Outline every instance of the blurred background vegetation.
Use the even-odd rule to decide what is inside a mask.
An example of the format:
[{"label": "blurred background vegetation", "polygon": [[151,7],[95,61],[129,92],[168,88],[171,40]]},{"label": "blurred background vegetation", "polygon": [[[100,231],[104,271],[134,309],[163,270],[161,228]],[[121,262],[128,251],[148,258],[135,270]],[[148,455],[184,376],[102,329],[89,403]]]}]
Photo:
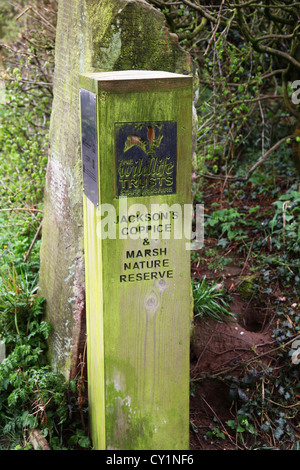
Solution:
[{"label": "blurred background vegetation", "polygon": [[55,30],[57,6],[57,1],[37,1],[28,6],[28,1],[14,2],[0,0],[0,64],[1,76],[0,137],[0,200],[1,228],[10,226],[10,230],[0,230],[0,242],[6,253],[17,250],[24,257],[29,249],[32,238],[41,225],[43,194],[47,157],[49,122],[51,110],[54,61]]}]

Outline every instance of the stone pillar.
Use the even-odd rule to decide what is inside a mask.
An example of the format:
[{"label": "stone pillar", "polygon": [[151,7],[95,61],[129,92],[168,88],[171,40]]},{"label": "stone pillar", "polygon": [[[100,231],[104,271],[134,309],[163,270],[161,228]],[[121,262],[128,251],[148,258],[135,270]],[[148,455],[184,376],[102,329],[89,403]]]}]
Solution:
[{"label": "stone pillar", "polygon": [[78,372],[77,366],[79,355],[83,350],[85,342],[85,294],[82,193],[82,173],[80,147],[79,73],[125,70],[161,70],[186,74],[191,72],[190,56],[178,46],[176,35],[168,32],[163,14],[143,0],[59,0],[56,46],[56,64],[54,80],[54,97],[50,129],[49,157],[46,182],[41,256],[40,293],[45,297],[47,318],[52,324],[54,328],[49,344],[49,354],[52,365],[63,372],[67,378],[75,376]]}]

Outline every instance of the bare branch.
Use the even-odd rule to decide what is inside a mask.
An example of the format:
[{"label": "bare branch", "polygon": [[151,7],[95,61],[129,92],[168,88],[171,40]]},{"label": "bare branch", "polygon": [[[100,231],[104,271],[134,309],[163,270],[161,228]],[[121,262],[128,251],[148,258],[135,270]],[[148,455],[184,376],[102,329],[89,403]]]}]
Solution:
[{"label": "bare branch", "polygon": [[210,173],[200,175],[196,178],[204,177],[206,178],[220,180],[241,181],[245,182],[248,181],[251,176],[260,165],[266,161],[270,154],[271,154],[276,150],[284,143],[289,139],[291,139],[295,137],[294,135],[290,135],[285,137],[280,140],[267,151],[250,169],[245,177],[233,177],[222,175],[214,175]]},{"label": "bare branch", "polygon": [[280,57],[286,60],[300,70],[300,63],[293,57],[285,52],[265,45],[259,44],[257,38],[254,38],[250,30],[249,29],[244,17],[240,9],[237,9],[239,25],[243,34],[249,43],[253,45],[253,47],[257,52],[266,53]]},{"label": "bare branch", "polygon": [[30,10],[36,14],[42,21],[43,22],[51,29],[55,31],[56,30],[55,26],[54,26],[46,20],[47,19],[36,10],[31,6],[29,6],[15,18],[16,21]]}]

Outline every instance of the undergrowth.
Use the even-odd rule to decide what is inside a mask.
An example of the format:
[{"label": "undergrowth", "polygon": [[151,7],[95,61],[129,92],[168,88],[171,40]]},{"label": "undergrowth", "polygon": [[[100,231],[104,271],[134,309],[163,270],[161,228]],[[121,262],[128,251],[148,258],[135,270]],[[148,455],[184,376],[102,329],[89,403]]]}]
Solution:
[{"label": "undergrowth", "polygon": [[[44,319],[44,313],[43,309],[44,299],[38,295],[38,275],[36,263],[21,264],[16,268],[13,263],[13,252],[2,256],[2,268],[0,272],[0,338],[5,341],[6,357],[0,365],[0,448],[5,449],[15,448],[22,449],[30,449],[29,433],[31,429],[38,429],[47,440],[51,449],[67,449],[86,448],[91,446],[85,426],[82,419],[87,410],[79,400],[79,391],[78,386],[80,377],[70,381],[66,381],[65,377],[52,369],[47,360],[47,340],[52,330],[51,324]],[[35,256],[38,256],[38,251],[35,247]]]},{"label": "undergrowth", "polygon": [[[44,299],[40,297],[38,288],[40,261],[39,256],[42,226],[43,206],[43,195],[47,162],[48,132],[52,98],[52,76],[54,64],[55,0],[43,0],[32,5],[31,15],[23,22],[22,41],[13,40],[4,51],[9,51],[4,58],[5,68],[2,73],[0,108],[0,326],[0,339],[5,345],[5,358],[0,364],[0,449],[31,449],[30,431],[34,429],[45,437],[51,449],[85,449],[91,447],[85,419],[87,409],[82,397],[84,390],[84,381],[82,375],[73,380],[68,380],[59,372],[52,369],[47,360],[47,342],[53,326],[44,318]],[[3,18],[15,17],[20,12],[6,2],[0,4],[0,16],[3,24]],[[20,15],[21,21],[27,15]]]},{"label": "undergrowth", "polygon": [[230,310],[230,306],[228,302],[225,298],[225,293],[222,285],[216,282],[210,283],[204,278],[193,285],[193,292],[194,304],[195,318],[199,317],[210,317],[218,321],[226,321],[235,319],[235,317]]},{"label": "undergrowth", "polygon": [[[289,154],[275,169],[271,161],[255,174],[248,183],[228,183],[220,187],[219,183],[206,180],[202,182],[200,202],[205,204],[206,211],[205,232],[206,240],[213,248],[205,247],[193,255],[193,267],[205,262],[210,267],[214,277],[213,284],[222,282],[227,258],[241,269],[242,279],[248,281],[250,297],[247,297],[247,302],[254,298],[262,306],[267,306],[268,316],[265,325],[271,332],[272,340],[266,355],[254,350],[254,357],[226,368],[222,371],[211,376],[203,376],[200,380],[212,379],[222,383],[228,392],[228,397],[232,418],[221,423],[220,416],[207,432],[204,438],[220,443],[221,448],[226,441],[231,447],[239,449],[272,449],[283,450],[300,449],[300,386],[299,382],[300,330],[300,300],[299,296],[300,276],[300,191],[299,180],[289,161]],[[224,296],[234,293],[234,287],[230,292],[225,289]],[[205,193],[214,194],[213,198],[205,197]],[[195,285],[199,283],[196,276]],[[227,306],[230,312],[230,301]]]}]

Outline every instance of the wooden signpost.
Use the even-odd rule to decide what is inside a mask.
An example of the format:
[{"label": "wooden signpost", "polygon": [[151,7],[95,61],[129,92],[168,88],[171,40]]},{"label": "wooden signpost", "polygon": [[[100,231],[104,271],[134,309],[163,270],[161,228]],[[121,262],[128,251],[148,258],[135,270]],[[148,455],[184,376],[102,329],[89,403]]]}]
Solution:
[{"label": "wooden signpost", "polygon": [[89,403],[91,433],[95,449],[148,450],[188,450],[189,434],[189,348],[191,309],[190,252],[187,248],[187,234],[185,208],[191,204],[192,77],[164,72],[142,71],[123,71],[80,75],[83,183],[87,321],[87,351]]}]

